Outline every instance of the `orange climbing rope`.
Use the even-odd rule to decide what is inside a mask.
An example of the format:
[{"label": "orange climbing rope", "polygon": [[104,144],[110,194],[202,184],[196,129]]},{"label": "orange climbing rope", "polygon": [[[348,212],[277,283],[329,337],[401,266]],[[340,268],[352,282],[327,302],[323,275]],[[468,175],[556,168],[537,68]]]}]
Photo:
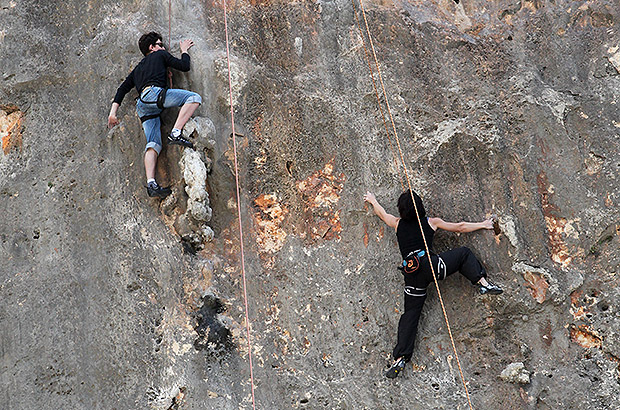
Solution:
[{"label": "orange climbing rope", "polygon": [[[408,171],[392,115],[382,76],[368,24],[365,11],[362,0],[360,0],[360,8],[362,12],[368,39],[372,52],[377,71],[381,85],[385,102],[392,126],[400,157],[401,162],[407,185],[410,191],[416,214],[423,240],[426,252],[429,257],[429,263],[435,284],[445,320],[461,378],[465,391],[469,407],[472,410],[473,408],[467,386],[462,369],[460,361],[451,330],[446,310],[432,263],[430,251],[424,233],[412,189]],[[377,94],[378,103],[381,105],[381,101]],[[374,77],[371,69],[371,77],[373,77],[373,86],[374,84]],[[355,11],[355,4],[352,0]]]},{"label": "orange climbing rope", "polygon": [[381,115],[386,131],[387,138],[394,162],[399,173],[399,177],[401,186],[404,191],[404,185],[402,175],[400,172],[400,168],[398,160],[396,156],[392,141],[391,135],[387,124],[385,116],[376,85],[372,68],[371,62],[371,58],[369,54],[368,50],[364,41],[363,42],[364,37],[361,26],[359,21],[357,12],[355,8],[355,0],[352,0],[354,14],[359,32],[362,39],[362,43],[365,53],[367,60],[372,82],[376,97],[379,103],[378,105]]},{"label": "orange climbing rope", "polygon": [[227,21],[227,0],[223,0],[224,10],[225,33],[228,70],[229,96],[233,145],[236,189],[239,230],[241,261],[243,290],[245,310],[246,331],[248,347],[248,352],[251,388],[252,403],[253,409],[256,409],[255,396],[255,387],[253,374],[252,357],[252,352],[249,315],[248,310],[248,303],[245,266],[244,249],[243,233],[241,211],[241,202],[240,195],[236,137],[235,129],[232,84],[230,65],[229,39]]}]

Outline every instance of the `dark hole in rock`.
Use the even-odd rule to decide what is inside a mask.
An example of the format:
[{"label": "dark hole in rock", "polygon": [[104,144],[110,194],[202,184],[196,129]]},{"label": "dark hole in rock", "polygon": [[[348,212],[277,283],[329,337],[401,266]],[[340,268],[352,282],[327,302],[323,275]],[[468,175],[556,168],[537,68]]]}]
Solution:
[{"label": "dark hole in rock", "polygon": [[141,288],[141,285],[135,282],[133,282],[127,285],[127,289],[129,292],[133,292]]},{"label": "dark hole in rock", "polygon": [[196,255],[197,251],[197,250],[190,241],[184,239],[183,238],[181,242],[183,249],[183,253],[187,254]]},{"label": "dark hole in rock", "polygon": [[292,176],[292,161],[286,161],[286,169],[289,175]]},{"label": "dark hole in rock", "polygon": [[432,386],[436,391],[438,391],[440,387],[438,383],[432,383],[431,387]]},{"label": "dark hole in rock", "polygon": [[194,328],[199,337],[194,341],[194,347],[198,350],[203,350],[210,356],[217,357],[221,357],[232,351],[234,347],[230,331],[217,319],[217,314],[224,312],[225,308],[220,299],[210,295],[207,295],[202,298],[203,304],[199,311],[194,314],[196,321]]},{"label": "dark hole in rock", "polygon": [[600,307],[600,309],[603,311],[607,311],[609,309],[609,305],[608,305],[604,303],[605,304],[601,304]]},{"label": "dark hole in rock", "polygon": [[308,399],[304,398],[300,400],[301,405],[302,404],[306,404],[308,403]]}]

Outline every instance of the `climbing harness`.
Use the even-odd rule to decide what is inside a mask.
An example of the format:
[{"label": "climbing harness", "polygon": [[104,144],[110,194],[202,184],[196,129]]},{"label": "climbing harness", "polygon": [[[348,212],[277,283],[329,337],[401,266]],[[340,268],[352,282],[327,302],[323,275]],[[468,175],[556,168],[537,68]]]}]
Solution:
[{"label": "climbing harness", "polygon": [[229,95],[233,148],[235,173],[236,193],[239,228],[239,234],[241,261],[242,278],[245,312],[246,332],[248,347],[248,354],[250,375],[252,404],[254,410],[256,409],[255,394],[255,386],[253,373],[252,356],[252,351],[247,291],[245,266],[243,233],[241,211],[241,202],[240,193],[237,148],[234,117],[232,83],[230,61],[229,41],[227,19],[227,0],[223,0],[225,29],[226,50],[228,69]]},{"label": "climbing harness", "polygon": [[[159,88],[152,85],[147,85],[149,86],[144,87],[141,92],[138,98],[141,103],[146,104],[156,104],[159,109],[163,110],[164,108],[165,99],[167,91],[167,88],[162,88],[157,97],[156,101],[145,101],[142,97],[145,93],[145,92],[149,91],[153,88]],[[161,113],[157,114],[152,114],[139,117],[141,122],[143,123],[148,120],[160,117]]]},{"label": "climbing harness", "polygon": [[144,87],[141,93],[140,94],[139,99],[142,103],[147,104],[156,104],[158,108],[163,110],[164,108],[165,100],[168,88],[166,87],[162,88],[157,97],[156,101],[145,101],[142,97],[146,91],[148,91],[153,88],[161,88],[152,85],[147,85],[149,86]]},{"label": "climbing harness", "polygon": [[412,274],[418,270],[420,266],[420,259],[426,255],[426,251],[422,250],[418,250],[411,252],[407,255],[398,268],[405,274]]},{"label": "climbing harness", "polygon": [[[419,215],[410,180],[408,171],[401,146],[396,129],[384,84],[367,20],[365,11],[362,0],[359,3],[365,25],[366,32],[383,92],[383,96],[392,126],[393,131],[398,150],[403,172],[411,195],[423,240],[426,253],[430,255],[430,252]],[[438,279],[435,273],[431,258],[427,258],[429,263],[440,303],[456,360],[470,410],[474,410],[472,404],[460,361],[451,330],[445,306],[438,283]],[[374,75],[371,68],[370,73],[374,84]],[[381,101],[377,93],[378,104],[381,105]],[[355,10],[355,1],[352,0],[354,12]],[[359,28],[359,21],[355,13],[357,22]],[[362,34],[362,39],[364,42],[364,37]],[[369,69],[371,65],[369,61]],[[443,265],[445,270],[445,263]]]}]

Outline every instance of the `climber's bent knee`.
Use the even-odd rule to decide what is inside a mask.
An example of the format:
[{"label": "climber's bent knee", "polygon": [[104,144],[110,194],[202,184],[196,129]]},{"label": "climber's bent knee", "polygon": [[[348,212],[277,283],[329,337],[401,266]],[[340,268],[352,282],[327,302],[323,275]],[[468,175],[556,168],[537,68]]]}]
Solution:
[{"label": "climber's bent knee", "polygon": [[202,103],[202,99],[200,95],[194,92],[181,89],[168,89],[167,92],[164,107],[168,108],[173,107],[179,107],[189,103],[195,103],[200,104]]},{"label": "climber's bent knee", "polygon": [[162,148],[163,147],[155,142],[148,142],[146,145],[144,152],[146,153],[149,149],[153,149],[157,154],[158,156],[160,153]]}]

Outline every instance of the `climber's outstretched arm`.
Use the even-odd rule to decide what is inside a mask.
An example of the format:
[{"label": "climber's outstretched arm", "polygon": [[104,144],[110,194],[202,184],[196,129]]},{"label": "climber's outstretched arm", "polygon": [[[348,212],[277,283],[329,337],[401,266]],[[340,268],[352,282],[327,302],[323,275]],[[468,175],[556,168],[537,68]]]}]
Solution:
[{"label": "climber's outstretched arm", "polygon": [[376,199],[374,194],[368,191],[364,196],[364,200],[372,205],[375,213],[379,218],[389,226],[395,229],[397,228],[400,218],[394,216],[386,212],[384,208],[380,205]]},{"label": "climber's outstretched arm", "polygon": [[481,229],[493,229],[493,219],[488,219],[484,221],[476,223],[468,222],[461,222],[457,223],[447,222],[439,218],[429,218],[428,221],[430,226],[434,229],[441,229],[452,232],[456,232],[460,233],[471,232]]}]

